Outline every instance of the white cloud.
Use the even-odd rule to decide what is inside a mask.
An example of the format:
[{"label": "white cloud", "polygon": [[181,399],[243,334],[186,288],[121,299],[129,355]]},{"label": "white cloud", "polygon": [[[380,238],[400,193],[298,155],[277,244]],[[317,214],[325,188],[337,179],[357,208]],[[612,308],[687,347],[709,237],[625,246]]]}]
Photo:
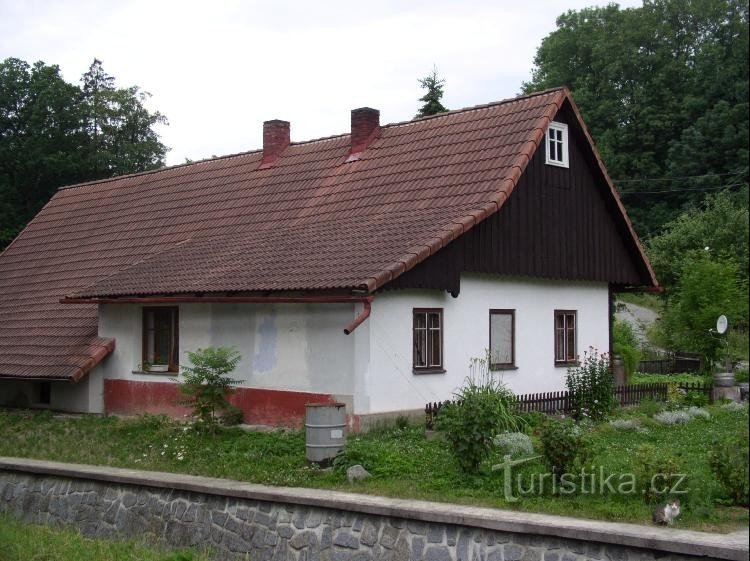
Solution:
[{"label": "white cloud", "polygon": [[[303,140],[348,131],[350,109],[366,105],[380,109],[382,123],[410,119],[418,109],[421,92],[416,81],[436,66],[446,82],[444,103],[452,109],[514,96],[530,74],[534,53],[542,38],[555,28],[555,18],[564,11],[588,6],[591,1],[571,0],[564,5],[550,0],[521,3],[506,1],[375,1],[358,3],[339,1],[190,1],[128,0],[117,2],[78,0],[65,2],[0,0],[0,59],[12,56],[27,60],[58,64],[67,80],[77,81],[95,56],[103,61],[105,70],[116,77],[120,86],[136,84],[153,94],[150,105],[166,115],[171,125],[160,130],[164,142],[172,148],[167,161],[174,163],[260,147],[262,121],[275,117],[292,121],[292,140]],[[623,5],[641,4],[631,0]]]}]

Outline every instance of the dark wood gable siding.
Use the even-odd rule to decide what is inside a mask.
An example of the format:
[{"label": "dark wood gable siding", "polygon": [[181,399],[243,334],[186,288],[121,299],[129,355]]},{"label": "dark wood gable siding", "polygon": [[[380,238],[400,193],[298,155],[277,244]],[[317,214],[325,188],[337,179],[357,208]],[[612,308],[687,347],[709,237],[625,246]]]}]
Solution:
[{"label": "dark wood gable siding", "polygon": [[554,119],[569,124],[569,169],[545,164],[545,149],[541,144],[509,199],[499,211],[416,267],[389,283],[386,288],[404,288],[408,287],[444,289],[457,294],[459,290],[459,276],[461,272],[476,272],[570,280],[601,281],[616,285],[650,285],[649,276],[612,197],[567,103]]}]

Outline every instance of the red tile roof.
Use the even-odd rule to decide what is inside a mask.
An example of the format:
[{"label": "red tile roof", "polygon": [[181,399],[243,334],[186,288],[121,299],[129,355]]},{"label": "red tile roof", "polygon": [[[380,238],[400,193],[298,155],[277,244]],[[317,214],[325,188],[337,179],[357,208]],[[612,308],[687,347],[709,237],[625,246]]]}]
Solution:
[{"label": "red tile roof", "polygon": [[291,144],[269,169],[260,169],[261,150],[61,189],[0,257],[0,376],[77,378],[104,356],[100,350],[113,344],[97,338],[96,305],[60,304],[61,297],[307,290],[374,290],[427,257],[501,207],[542,139],[545,129],[569,94],[564,88],[379,128],[379,134],[356,161],[347,162],[350,146],[349,134]]}]

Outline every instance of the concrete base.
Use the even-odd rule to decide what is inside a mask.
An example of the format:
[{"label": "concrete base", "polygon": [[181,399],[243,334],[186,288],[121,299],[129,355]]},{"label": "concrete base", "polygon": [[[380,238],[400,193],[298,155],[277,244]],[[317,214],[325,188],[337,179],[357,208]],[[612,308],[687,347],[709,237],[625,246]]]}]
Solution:
[{"label": "concrete base", "polygon": [[726,399],[737,402],[741,401],[741,395],[739,386],[725,387],[714,386],[712,393],[712,398],[714,402],[721,399]]}]

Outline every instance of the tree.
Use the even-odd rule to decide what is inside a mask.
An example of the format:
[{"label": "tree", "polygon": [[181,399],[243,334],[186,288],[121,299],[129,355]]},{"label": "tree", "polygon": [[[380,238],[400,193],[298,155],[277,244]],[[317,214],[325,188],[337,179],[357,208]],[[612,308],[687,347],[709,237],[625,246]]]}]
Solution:
[{"label": "tree", "polygon": [[184,380],[180,384],[180,391],[185,397],[184,403],[190,406],[200,426],[213,432],[216,428],[219,414],[232,410],[232,406],[228,403],[227,396],[233,391],[232,387],[240,382],[229,377],[241,360],[241,356],[234,348],[226,347],[210,347],[205,349],[198,349],[193,352],[188,352],[188,357],[193,366],[183,367]]},{"label": "tree", "polygon": [[726,346],[716,334],[711,332],[719,315],[725,314],[733,326],[747,326],[748,316],[747,283],[743,281],[737,264],[733,260],[713,258],[705,252],[692,252],[683,262],[683,269],[671,300],[663,316],[664,331],[672,347],[700,353],[705,359],[707,368],[711,368],[715,361],[721,358]]},{"label": "tree", "polygon": [[104,73],[100,61],[95,60],[83,78],[82,86],[67,83],[62,77],[58,66],[37,62],[31,65],[14,57],[0,62],[0,249],[6,246],[51,197],[60,186],[156,168],[162,166],[167,148],[160,142],[153,126],[167,122],[161,114],[149,111],[143,106],[148,94],[135,87],[117,89],[114,78]]},{"label": "tree", "polygon": [[747,183],[748,155],[748,5],[738,0],[707,0],[703,2],[686,2],[679,0],[646,0],[641,8],[620,9],[616,4],[567,12],[557,19],[557,29],[545,38],[537,51],[532,79],[523,85],[526,92],[564,85],[569,86],[595,139],[609,171],[619,183],[623,197],[638,232],[648,235],[657,232],[661,225],[677,216],[684,207],[700,202],[705,191],[730,183],[734,188]]},{"label": "tree", "polygon": [[737,264],[742,278],[747,283],[748,257],[750,246],[749,217],[747,203],[747,193],[735,194],[724,192],[707,197],[702,205],[689,208],[674,220],[665,225],[662,232],[651,239],[648,245],[648,254],[654,267],[657,277],[669,296],[676,285],[684,268],[684,261],[693,254],[704,252],[716,260],[730,260]]},{"label": "tree", "polygon": [[424,102],[424,104],[417,113],[416,118],[433,115],[448,111],[448,109],[442,105],[441,100],[444,94],[443,89],[445,81],[438,78],[437,69],[433,68],[432,72],[422,79],[418,80],[421,88],[427,90],[427,93],[418,100]]}]

